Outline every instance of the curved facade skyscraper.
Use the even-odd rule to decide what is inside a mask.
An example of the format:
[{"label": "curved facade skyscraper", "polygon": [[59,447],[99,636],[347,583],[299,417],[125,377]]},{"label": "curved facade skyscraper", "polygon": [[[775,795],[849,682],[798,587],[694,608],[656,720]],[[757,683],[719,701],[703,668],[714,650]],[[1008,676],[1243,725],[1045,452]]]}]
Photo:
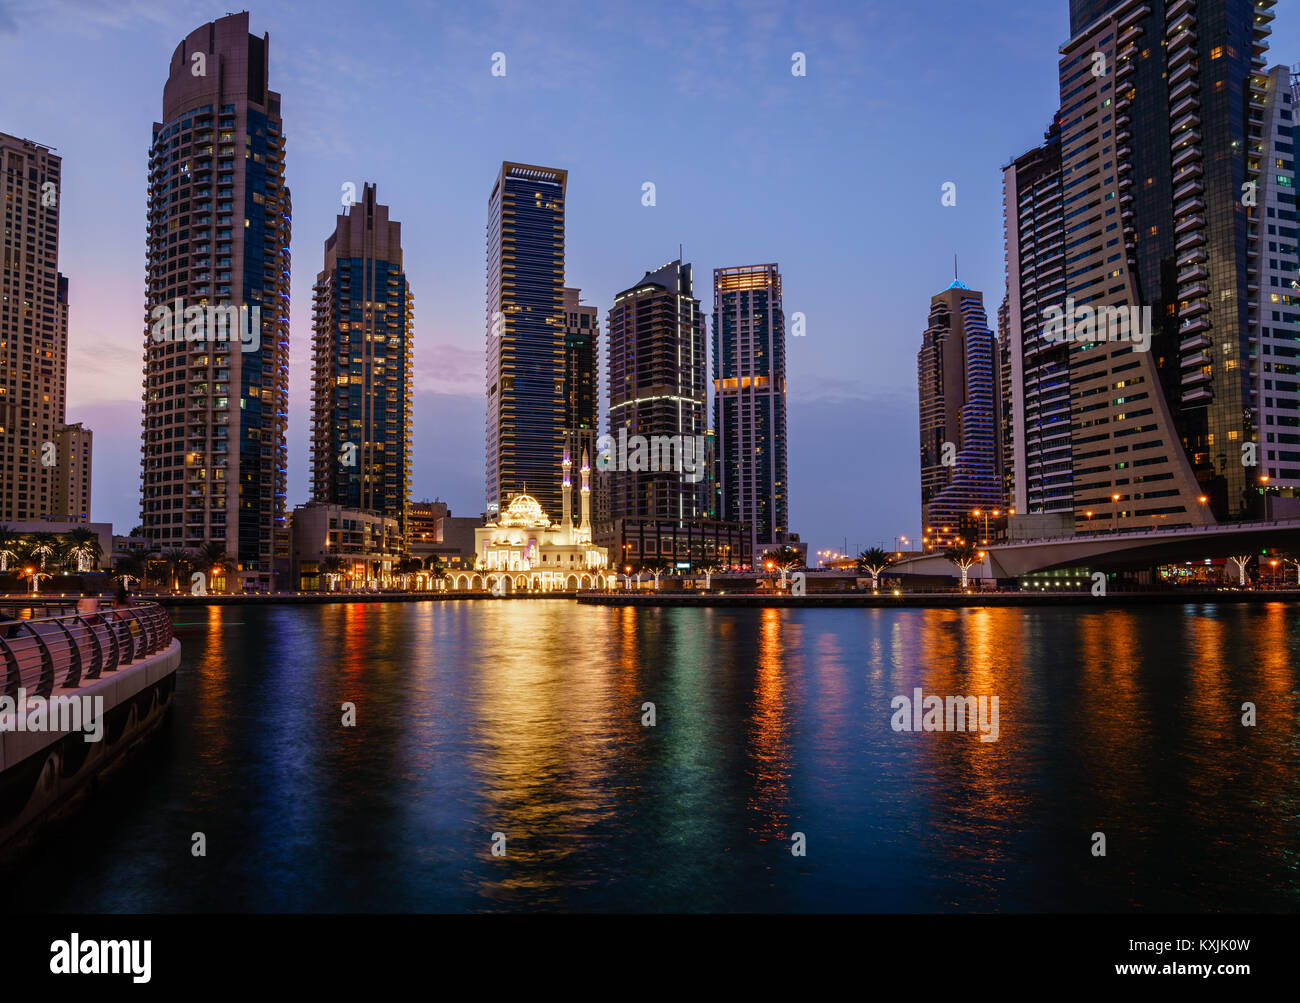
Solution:
[{"label": "curved facade skyscraper", "polygon": [[278,558],[288,557],[285,527],[289,337],[290,195],[284,179],[285,142],[278,94],[268,88],[269,38],[250,34],[248,13],[232,14],[193,30],[173,53],[163,95],[162,120],[153,124],[149,174],[142,456],[142,521],[144,534],[157,548],[193,550],[210,541],[221,545],[236,564],[244,587],[270,589]]},{"label": "curved facade skyscraper", "polygon": [[982,294],[955,280],[947,289],[932,298],[928,324],[918,356],[918,381],[920,418],[923,548],[930,550],[946,548],[963,535],[962,526],[974,523],[973,511],[999,509],[1004,503],[1000,462],[998,346],[987,320]]}]

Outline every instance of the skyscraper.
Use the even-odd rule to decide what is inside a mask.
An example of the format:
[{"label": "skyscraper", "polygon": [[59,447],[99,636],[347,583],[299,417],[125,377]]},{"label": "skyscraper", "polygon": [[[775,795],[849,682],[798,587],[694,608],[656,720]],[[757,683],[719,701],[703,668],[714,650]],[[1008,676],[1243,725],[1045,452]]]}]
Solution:
[{"label": "skyscraper", "polygon": [[565,360],[564,261],[566,171],[504,161],[490,195],[487,234],[487,317],[486,514],[495,520],[515,494],[529,493],[551,517],[562,511],[561,472],[565,440],[566,367]]},{"label": "skyscraper", "polygon": [[918,371],[923,550],[942,550],[962,536],[962,524],[971,524],[974,509],[989,511],[1003,506],[997,402],[1000,398],[997,341],[988,325],[981,294],[955,280],[946,290],[932,297],[928,324],[918,356]]},{"label": "skyscraper", "polygon": [[142,471],[142,520],[145,537],[156,547],[194,549],[207,542],[221,543],[238,565],[243,586],[270,589],[278,558],[288,567],[285,525],[287,399],[288,395],[290,193],[284,182],[284,143],[279,94],[268,89],[269,38],[249,35],[247,12],[227,16],[196,29],[174,50],[164,91],[162,121],[154,123],[149,169]]},{"label": "skyscraper", "polygon": [[[581,304],[580,289],[564,288],[564,329],[565,347],[564,370],[564,450],[574,471],[579,471],[585,456],[590,464],[595,464],[598,420],[598,351],[599,328],[598,313],[596,306]],[[570,512],[581,511],[581,487],[579,481],[571,477],[561,487],[569,492]]]},{"label": "skyscraper", "polygon": [[324,266],[314,285],[313,345],[312,464],[313,500],[394,517],[405,534],[411,474],[411,442],[413,297],[404,272],[400,222],[390,220],[388,207],[377,202],[375,185],[364,184],[362,199],[337,216],[336,228],[324,244]]},{"label": "skyscraper", "polygon": [[646,273],[638,283],[617,294],[608,318],[609,348],[608,359],[610,436],[615,439],[637,437],[670,439],[676,448],[659,451],[660,469],[617,469],[611,476],[611,516],[693,519],[705,516],[706,369],[704,320],[698,299],[693,296],[693,267],[678,260]]},{"label": "skyscraper", "polygon": [[48,146],[0,133],[0,157],[6,209],[3,267],[0,271],[0,522],[33,520],[53,515],[66,516],[58,494],[61,432],[65,422],[68,325],[68,282],[57,268],[61,193],[61,158]]},{"label": "skyscraper", "polygon": [[717,433],[718,475],[722,519],[750,524],[754,556],[788,541],[789,525],[787,469],[785,332],[781,277],[775,263],[714,270],[713,364],[714,380],[714,429]]},{"label": "skyscraper", "polygon": [[1294,87],[1288,67],[1278,66],[1268,71],[1262,92],[1263,116],[1262,158],[1256,212],[1252,214],[1260,229],[1258,292],[1248,308],[1255,365],[1253,399],[1259,414],[1259,475],[1269,478],[1266,490],[1294,496],[1300,485],[1300,259],[1297,255],[1297,218],[1295,154],[1295,112],[1300,103],[1300,87]]},{"label": "skyscraper", "polygon": [[1066,304],[1113,317],[1132,311],[1150,316],[1149,351],[1142,349],[1147,336],[1109,340],[1087,329],[1069,345],[1072,416],[1072,495],[1076,525],[1088,512],[1121,528],[1175,527],[1260,514],[1258,479],[1264,471],[1250,463],[1260,430],[1258,402],[1254,399],[1252,313],[1265,238],[1259,209],[1249,205],[1248,191],[1261,180],[1266,74],[1262,73],[1273,0],[1129,0],[1113,3],[1075,1],[1071,6],[1073,36],[1060,52],[1062,202],[1067,222]]},{"label": "skyscraper", "polygon": [[1006,328],[1001,337],[1001,350],[1010,362],[1003,394],[1010,397],[1009,426],[1002,430],[1008,445],[1003,456],[1009,488],[1006,500],[1021,514],[1073,512],[1073,483],[1069,343],[1046,338],[1044,317],[1048,310],[1063,308],[1066,300],[1065,225],[1062,192],[1060,130],[1055,120],[1045,135],[1045,144],[1022,155],[1004,169],[1003,203],[1007,300]]},{"label": "skyscraper", "polygon": [[57,436],[57,458],[55,486],[52,495],[52,515],[57,519],[75,523],[86,523],[90,521],[93,432],[78,423],[62,426]]}]

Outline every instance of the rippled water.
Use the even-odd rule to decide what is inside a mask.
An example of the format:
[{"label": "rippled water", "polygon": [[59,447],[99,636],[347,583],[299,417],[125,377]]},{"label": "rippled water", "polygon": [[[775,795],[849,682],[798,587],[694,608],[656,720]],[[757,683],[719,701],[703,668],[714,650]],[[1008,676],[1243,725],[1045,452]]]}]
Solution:
[{"label": "rippled water", "polygon": [[[1300,906],[1300,608],[1283,605],[1109,609],[838,610],[622,609],[533,600],[186,609],[174,612],[185,653],[168,730],[3,884],[0,899],[9,909],[96,911],[961,911],[1294,910]],[[927,695],[998,695],[1000,740],[982,743],[975,734],[893,732],[890,701],[920,686]],[[1241,726],[1242,702],[1257,705],[1258,726]],[[356,704],[357,726],[341,726],[343,702]],[[207,857],[191,856],[193,833],[206,835]],[[642,726],[643,702],[655,703],[657,726]],[[793,832],[805,834],[807,856],[791,855]],[[1106,834],[1107,856],[1093,856],[1093,832]],[[493,833],[504,833],[506,856],[492,856]]]}]

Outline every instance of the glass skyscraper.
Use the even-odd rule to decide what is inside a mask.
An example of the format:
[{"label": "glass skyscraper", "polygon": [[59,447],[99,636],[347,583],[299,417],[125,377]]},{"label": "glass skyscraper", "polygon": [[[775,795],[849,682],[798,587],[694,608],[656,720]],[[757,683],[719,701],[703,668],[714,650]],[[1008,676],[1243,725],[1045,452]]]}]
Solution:
[{"label": "glass skyscraper", "polygon": [[[238,565],[242,586],[269,590],[279,561],[287,572],[286,494],[291,210],[284,174],[285,144],[278,93],[268,89],[269,39],[249,34],[247,12],[227,16],[194,30],[174,51],[164,92],[162,121],[154,123],[149,168],[142,470],[142,520],[144,534],[156,548],[192,550],[210,541],[221,544]],[[234,307],[230,325],[218,328],[211,318],[224,307]]]},{"label": "glass skyscraper", "polygon": [[[617,294],[609,316],[609,412],[611,437],[667,437],[693,453],[684,463],[679,452],[671,462],[677,469],[618,470],[611,475],[611,516],[616,517],[649,517],[674,520],[699,518],[705,516],[705,425],[707,360],[703,314],[693,292],[693,267],[676,260],[646,274],[639,282]],[[686,468],[699,469],[693,479]],[[670,462],[660,455],[661,467]]]},{"label": "glass skyscraper", "polygon": [[314,287],[313,350],[312,470],[313,500],[393,517],[406,534],[411,472],[412,340],[413,297],[404,272],[400,223],[389,218],[389,207],[377,202],[375,185],[366,184],[361,199],[337,217],[335,232],[325,242],[324,265]]},{"label": "glass skyscraper", "polygon": [[560,519],[566,400],[564,265],[566,171],[504,161],[490,195],[487,234],[486,373],[486,514],[494,520],[516,494],[529,493],[552,520]]},{"label": "glass skyscraper", "polygon": [[721,519],[750,524],[755,559],[760,552],[788,542],[789,528],[787,465],[785,324],[781,277],[776,264],[714,269],[713,365],[714,379],[714,429],[717,433],[718,477]]},{"label": "glass skyscraper", "polygon": [[[1066,344],[1070,402],[1070,490],[1076,530],[1085,529],[1088,515],[1121,528],[1171,528],[1264,515],[1261,483],[1280,485],[1281,449],[1270,474],[1268,444],[1293,432],[1268,426],[1268,389],[1262,367],[1280,365],[1266,339],[1291,338],[1291,292],[1269,288],[1265,265],[1295,251],[1282,232],[1295,230],[1295,208],[1286,179],[1294,174],[1287,138],[1270,154],[1279,129],[1289,124],[1281,87],[1264,68],[1274,0],[1075,0],[1070,4],[1072,38],[1060,49],[1060,201],[1030,197],[1040,224],[1032,234],[1062,234],[1065,303],[1090,312],[1150,317],[1145,337],[1110,339],[1092,332]],[[1027,285],[1019,317],[1012,298],[1011,347],[1020,357],[1015,455],[1017,495],[1031,510],[1050,511],[1050,490],[1035,495],[1030,409],[1039,388],[1027,381],[1041,358],[1059,361],[1043,340],[1042,297]],[[1023,239],[1028,186],[1017,185],[1015,211],[1007,204],[1008,285],[1041,260],[1039,245]],[[1015,162],[1055,159],[1053,142]],[[1270,206],[1263,197],[1270,184],[1277,194]],[[1048,291],[1058,305],[1061,291],[1053,284]]]}]

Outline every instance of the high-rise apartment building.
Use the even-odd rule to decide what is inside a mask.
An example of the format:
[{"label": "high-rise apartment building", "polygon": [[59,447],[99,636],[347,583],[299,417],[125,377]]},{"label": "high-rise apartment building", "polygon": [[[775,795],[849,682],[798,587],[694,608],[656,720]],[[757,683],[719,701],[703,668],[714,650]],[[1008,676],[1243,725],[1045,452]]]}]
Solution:
[{"label": "high-rise apartment building", "polygon": [[312,439],[312,500],[392,517],[405,534],[411,477],[413,297],[404,272],[400,222],[390,220],[389,207],[377,202],[375,185],[365,184],[361,198],[337,216],[335,231],[324,242],[324,266],[314,285]]},{"label": "high-rise apartment building", "polygon": [[[581,304],[580,289],[564,288],[564,450],[574,471],[580,470],[585,455],[591,465],[595,463],[598,420],[598,353],[599,325],[597,308],[593,305]],[[581,512],[581,489],[579,480],[571,476],[561,482],[561,490],[569,495],[570,512]]]},{"label": "high-rise apartment building", "polygon": [[1003,204],[1007,300],[1006,329],[1000,332],[1001,350],[1010,363],[1002,393],[1010,398],[1009,425],[1002,430],[1007,444],[1003,454],[1008,501],[1020,514],[1067,513],[1073,511],[1070,343],[1047,337],[1045,314],[1066,305],[1065,230],[1062,191],[1060,130],[1054,121],[1041,146],[1019,157],[1004,169]]},{"label": "high-rise apartment building", "polygon": [[776,264],[714,269],[713,365],[714,383],[714,429],[717,434],[719,493],[722,519],[750,524],[755,558],[766,549],[790,542],[787,470],[785,326],[781,277]]},{"label": "high-rise apartment building", "polygon": [[1059,116],[1067,307],[1105,318],[1106,335],[1084,322],[1069,340],[1073,514],[1079,529],[1089,513],[1120,528],[1176,527],[1260,515],[1259,466],[1250,463],[1262,426],[1254,388],[1257,356],[1252,332],[1267,238],[1261,208],[1249,204],[1263,174],[1268,75],[1263,72],[1273,0],[1127,0],[1117,3],[1075,1],[1071,5],[1071,38],[1061,49]]},{"label": "high-rise apartment building", "polygon": [[56,439],[56,476],[50,513],[54,518],[74,523],[88,523],[90,518],[93,433],[79,422],[59,428]]},{"label": "high-rise apartment building", "polygon": [[551,517],[562,511],[561,471],[564,457],[566,380],[565,352],[564,265],[566,171],[504,161],[491,191],[487,231],[486,376],[486,515],[494,521],[516,494],[530,494]]},{"label": "high-rise apartment building", "polygon": [[676,260],[646,273],[639,282],[617,294],[608,316],[609,349],[608,376],[610,438],[617,444],[639,437],[661,448],[647,452],[647,462],[657,461],[656,469],[617,466],[611,477],[611,516],[669,519],[693,519],[705,516],[707,365],[704,318],[693,292],[693,267]]},{"label": "high-rise apartment building", "polygon": [[174,50],[164,91],[162,121],[154,123],[149,168],[142,476],[143,533],[155,547],[193,549],[207,542],[221,543],[238,565],[240,583],[247,588],[270,589],[277,563],[287,570],[286,491],[291,197],[284,180],[285,144],[278,93],[268,89],[269,39],[249,34],[247,12],[227,16],[196,29]]},{"label": "high-rise apartment building", "polygon": [[963,536],[963,526],[973,523],[973,512],[1000,509],[1005,505],[1001,475],[998,405],[1000,399],[997,340],[988,325],[982,295],[956,280],[946,290],[932,297],[928,324],[918,356],[918,383],[920,410],[920,450],[923,546],[924,550],[942,550]]},{"label": "high-rise apartment building", "polygon": [[1259,476],[1270,478],[1263,489],[1294,495],[1300,486],[1300,259],[1297,255],[1297,173],[1295,167],[1296,111],[1300,106],[1300,79],[1294,85],[1289,68],[1279,65],[1269,71],[1261,94],[1263,109],[1262,165],[1259,174],[1257,206],[1251,217],[1260,231],[1258,291],[1248,307],[1254,368],[1253,402],[1259,416]]},{"label": "high-rise apartment building", "polygon": [[0,133],[0,176],[5,198],[3,261],[0,270],[0,523],[33,520],[58,514],[59,435],[65,421],[68,314],[68,283],[57,269],[61,194],[61,158],[48,146]]}]

